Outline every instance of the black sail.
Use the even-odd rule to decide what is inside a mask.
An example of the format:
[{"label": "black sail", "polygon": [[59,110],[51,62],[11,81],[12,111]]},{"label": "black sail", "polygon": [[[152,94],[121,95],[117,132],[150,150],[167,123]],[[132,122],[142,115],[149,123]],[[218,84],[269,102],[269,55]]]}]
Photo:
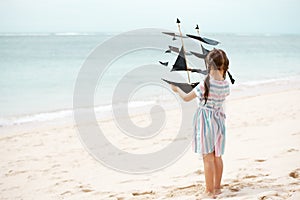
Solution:
[{"label": "black sail", "polygon": [[185,34],[189,37],[195,39],[210,45],[218,45],[219,43],[218,41],[210,39],[203,37],[193,35],[187,34]]},{"label": "black sail", "polygon": [[182,47],[177,58],[174,64],[172,69],[170,70],[173,71],[180,71],[185,70],[187,69],[187,65],[186,60],[184,55],[184,51]]},{"label": "black sail", "polygon": [[174,85],[178,87],[183,91],[186,93],[188,93],[192,91],[194,87],[195,88],[199,83],[200,82],[190,83],[192,84],[186,83],[180,83],[169,81],[165,79],[161,79],[164,81],[168,83],[169,84],[170,84]]}]

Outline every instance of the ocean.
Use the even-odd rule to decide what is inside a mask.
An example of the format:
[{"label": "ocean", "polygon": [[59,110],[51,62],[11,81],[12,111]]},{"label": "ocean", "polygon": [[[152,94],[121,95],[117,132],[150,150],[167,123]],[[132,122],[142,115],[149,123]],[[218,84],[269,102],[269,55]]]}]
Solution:
[{"label": "ocean", "polygon": [[[0,110],[0,126],[6,126],[35,121],[51,120],[58,118],[72,116],[73,96],[75,82],[79,71],[87,58],[94,49],[103,42],[115,36],[115,33],[81,33],[33,34],[18,34],[8,33],[0,35]],[[206,34],[205,36],[216,39],[222,43],[216,48],[221,48],[226,51],[230,61],[230,71],[236,80],[235,87],[256,85],[266,82],[279,82],[300,77],[300,35],[274,35]],[[113,62],[100,81],[95,96],[95,108],[100,112],[110,109],[111,95],[113,88],[125,72],[133,69],[137,66],[148,64],[158,64],[158,60],[170,59],[171,64],[177,56],[171,55],[167,56],[161,51],[150,49],[145,49],[125,55]],[[130,106],[138,108],[169,97],[163,88],[147,86],[138,97],[132,99]],[[132,77],[130,84],[138,84],[145,74],[140,73],[138,77]],[[107,49],[108,54],[115,49]]]}]

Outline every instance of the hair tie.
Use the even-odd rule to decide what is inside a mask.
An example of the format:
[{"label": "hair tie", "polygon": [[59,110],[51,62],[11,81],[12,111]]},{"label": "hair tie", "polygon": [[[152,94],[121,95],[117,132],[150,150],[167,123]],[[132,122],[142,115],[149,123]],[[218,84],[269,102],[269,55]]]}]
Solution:
[{"label": "hair tie", "polygon": [[233,78],[229,71],[227,71],[227,72],[232,84],[234,84],[235,80],[234,78],[233,80]]}]

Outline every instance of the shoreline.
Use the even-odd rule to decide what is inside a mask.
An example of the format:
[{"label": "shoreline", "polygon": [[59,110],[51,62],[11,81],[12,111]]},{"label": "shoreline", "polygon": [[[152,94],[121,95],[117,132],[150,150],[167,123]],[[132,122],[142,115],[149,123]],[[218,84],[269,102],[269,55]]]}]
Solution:
[{"label": "shoreline", "polygon": [[[252,81],[233,85],[231,85],[231,94],[229,97],[228,101],[246,98],[253,97],[264,94],[269,94],[300,88],[300,76],[293,76],[289,78],[284,78],[274,79],[263,81],[254,81],[255,84],[252,84]],[[24,114],[16,116],[4,116],[0,118],[0,129],[12,126],[16,126],[38,122],[44,123],[48,123],[54,121],[64,120],[71,121],[67,118],[73,118],[73,111],[72,107],[67,109],[58,109],[47,111],[40,112],[36,113]],[[131,102],[132,107],[133,111],[133,116],[136,115],[144,114],[148,107],[161,103],[164,105],[173,104],[171,108],[176,109],[176,106],[172,100],[170,101],[165,98],[171,97],[164,94],[161,96],[150,97],[153,99],[141,100],[136,101],[138,102]],[[104,105],[96,105],[94,109],[96,110],[97,120],[101,118],[105,120],[112,120],[111,111],[111,104],[106,104]],[[143,112],[139,112],[142,108]]]}]

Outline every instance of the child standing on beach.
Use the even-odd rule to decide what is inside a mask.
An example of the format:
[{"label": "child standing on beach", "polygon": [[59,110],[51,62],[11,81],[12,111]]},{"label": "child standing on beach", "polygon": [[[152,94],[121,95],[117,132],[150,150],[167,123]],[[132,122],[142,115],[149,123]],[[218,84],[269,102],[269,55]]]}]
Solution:
[{"label": "child standing on beach", "polygon": [[224,51],[219,49],[212,49],[206,57],[205,62],[208,70],[208,74],[204,81],[194,88],[190,93],[186,94],[179,88],[173,85],[171,85],[173,91],[178,93],[181,98],[186,101],[189,101],[197,97],[200,100],[199,105],[194,117],[194,139],[193,146],[195,153],[198,153],[203,156],[206,187],[206,195],[211,197],[221,193],[221,182],[223,170],[223,162],[221,157],[224,153],[225,139],[225,116],[222,105],[225,100],[225,97],[229,95],[229,84],[225,79],[229,64],[229,61]]}]

